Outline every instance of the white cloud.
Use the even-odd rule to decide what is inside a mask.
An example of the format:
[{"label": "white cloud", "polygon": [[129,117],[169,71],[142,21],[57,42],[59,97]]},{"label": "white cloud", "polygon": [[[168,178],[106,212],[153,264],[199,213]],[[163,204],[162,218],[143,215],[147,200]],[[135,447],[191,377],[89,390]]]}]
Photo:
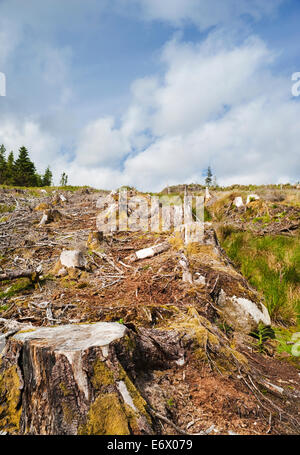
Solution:
[{"label": "white cloud", "polygon": [[61,144],[53,137],[46,132],[42,130],[39,124],[32,120],[26,120],[22,122],[17,122],[13,119],[1,120],[0,127],[0,134],[1,142],[5,145],[8,154],[13,149],[16,158],[20,147],[25,146],[30,152],[30,156],[35,163],[38,171],[43,172],[45,167],[49,164],[52,165],[56,159],[57,151],[60,147]]},{"label": "white cloud", "polygon": [[[220,36],[211,35],[202,45],[184,44],[173,40],[163,49],[162,58],[166,65],[164,79],[146,78],[136,81],[132,88],[132,102],[124,115],[119,130],[114,125],[113,119],[100,119],[85,128],[73,165],[94,166],[92,179],[95,184],[108,182],[110,188],[125,184],[135,185],[142,189],[159,189],[168,184],[201,180],[201,171],[211,163],[221,184],[237,183],[261,183],[276,182],[283,179],[296,180],[299,169],[295,160],[300,140],[300,133],[296,120],[300,115],[300,104],[290,98],[290,81],[271,74],[269,66],[276,57],[259,38],[248,39],[243,45],[235,46],[220,43]],[[122,171],[116,165],[130,151],[130,144],[136,151],[125,158]],[[78,173],[84,178],[85,170]]]},{"label": "white cloud", "polygon": [[115,0],[125,11],[128,5],[136,8],[140,8],[140,12],[146,20],[161,20],[166,21],[175,26],[180,27],[186,22],[193,23],[198,26],[200,30],[204,30],[210,27],[218,25],[227,25],[245,14],[256,20],[258,20],[267,15],[273,14],[284,0],[210,0]]},{"label": "white cloud", "polygon": [[108,166],[106,165],[114,166],[118,165],[123,156],[127,154],[130,150],[130,146],[127,138],[122,133],[120,130],[114,128],[114,119],[111,117],[107,117],[98,119],[85,127],[80,136],[78,145],[76,151],[76,162],[81,165],[86,166]]},{"label": "white cloud", "polygon": [[[209,34],[207,39],[200,43],[182,43],[179,38],[171,40],[162,48],[161,61],[164,70],[163,74],[138,79],[132,85],[129,107],[120,119],[109,116],[100,117],[81,125],[76,132],[72,123],[72,111],[63,110],[73,94],[71,80],[72,48],[60,46],[46,39],[55,29],[53,24],[42,33],[42,22],[39,18],[49,13],[48,7],[43,10],[42,3],[31,0],[31,5],[38,6],[33,19],[29,13],[18,11],[14,29],[10,32],[9,23],[0,20],[0,62],[9,62],[12,52],[20,43],[24,27],[31,27],[32,34],[29,49],[31,66],[26,73],[31,98],[34,93],[39,106],[43,104],[46,112],[30,117],[19,114],[16,108],[13,116],[0,114],[0,142],[5,144],[8,150],[17,150],[22,144],[27,146],[40,171],[50,164],[57,182],[62,170],[67,173],[71,184],[87,184],[100,188],[115,188],[123,184],[135,185],[141,189],[158,190],[167,184],[200,181],[202,170],[211,164],[221,184],[242,183],[265,183],[299,179],[299,163],[296,159],[300,141],[300,133],[297,121],[300,117],[300,102],[290,97],[291,81],[272,74],[272,65],[277,56],[257,37],[250,37],[242,43],[220,28]],[[257,19],[275,12],[280,0],[172,0],[122,0],[123,4],[140,5],[146,20],[163,20],[179,27],[187,21],[194,23],[202,30],[215,25],[227,25],[232,19],[247,14]],[[81,2],[75,0],[74,20],[79,28],[81,13]],[[69,146],[70,136],[74,139],[68,155],[63,155],[62,150]],[[6,0],[0,4],[0,12],[10,8]],[[60,17],[57,12],[53,15],[64,25],[67,16]],[[35,33],[45,39],[33,45]],[[15,59],[12,69],[20,68],[23,64]]]}]

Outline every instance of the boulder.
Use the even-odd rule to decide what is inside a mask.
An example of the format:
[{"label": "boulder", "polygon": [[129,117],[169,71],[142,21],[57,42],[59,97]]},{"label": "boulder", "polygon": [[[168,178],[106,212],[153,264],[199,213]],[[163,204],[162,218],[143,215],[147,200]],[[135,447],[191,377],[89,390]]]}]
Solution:
[{"label": "boulder", "polygon": [[85,260],[82,251],[78,250],[63,250],[60,256],[60,262],[62,266],[69,268],[75,268],[75,267],[79,268],[83,268],[85,265]]},{"label": "boulder", "polygon": [[267,308],[262,303],[253,301],[244,297],[228,296],[225,291],[221,288],[217,301],[218,308],[221,316],[226,322],[230,326],[234,329],[243,333],[248,334],[258,329],[259,324],[263,324],[266,326],[271,326],[271,320]]}]

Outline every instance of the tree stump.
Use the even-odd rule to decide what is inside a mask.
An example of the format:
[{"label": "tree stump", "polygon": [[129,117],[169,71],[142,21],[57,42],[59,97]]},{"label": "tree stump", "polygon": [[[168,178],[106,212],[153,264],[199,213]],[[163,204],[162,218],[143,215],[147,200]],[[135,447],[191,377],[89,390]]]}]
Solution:
[{"label": "tree stump", "polygon": [[[137,342],[137,335],[122,324],[100,322],[92,324],[83,324],[31,329],[21,331],[9,338],[0,358],[0,431],[15,434],[65,435],[74,434],[99,434],[103,435],[152,434],[152,421],[146,410],[146,403],[121,364],[133,364],[136,350],[142,351],[144,344],[149,355],[155,359],[158,355],[154,344],[142,338]],[[144,355],[141,351],[137,357],[142,359]],[[175,348],[174,359],[179,356]]]}]

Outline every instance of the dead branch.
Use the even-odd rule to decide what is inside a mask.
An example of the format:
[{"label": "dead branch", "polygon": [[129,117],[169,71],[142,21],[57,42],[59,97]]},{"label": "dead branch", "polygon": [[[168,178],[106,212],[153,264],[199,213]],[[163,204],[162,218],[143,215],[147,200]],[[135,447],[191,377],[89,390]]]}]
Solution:
[{"label": "dead branch", "polygon": [[16,272],[12,272],[8,273],[0,274],[0,281],[8,280],[12,280],[23,277],[27,277],[33,280],[36,279],[37,276],[39,276],[40,272],[35,270],[29,269],[27,270],[25,270]]}]

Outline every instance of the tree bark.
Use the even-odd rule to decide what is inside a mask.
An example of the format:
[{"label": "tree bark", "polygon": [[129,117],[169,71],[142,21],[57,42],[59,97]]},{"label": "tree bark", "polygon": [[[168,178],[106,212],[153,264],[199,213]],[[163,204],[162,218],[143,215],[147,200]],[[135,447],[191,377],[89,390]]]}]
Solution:
[{"label": "tree bark", "polygon": [[0,361],[0,431],[12,434],[37,434],[42,435],[65,434],[117,434],[153,434],[151,415],[147,411],[147,403],[133,382],[138,373],[137,369],[166,368],[182,356],[177,334],[171,331],[166,334],[158,330],[149,330],[139,334],[118,323],[99,322],[94,324],[83,324],[22,330],[8,339]]}]

